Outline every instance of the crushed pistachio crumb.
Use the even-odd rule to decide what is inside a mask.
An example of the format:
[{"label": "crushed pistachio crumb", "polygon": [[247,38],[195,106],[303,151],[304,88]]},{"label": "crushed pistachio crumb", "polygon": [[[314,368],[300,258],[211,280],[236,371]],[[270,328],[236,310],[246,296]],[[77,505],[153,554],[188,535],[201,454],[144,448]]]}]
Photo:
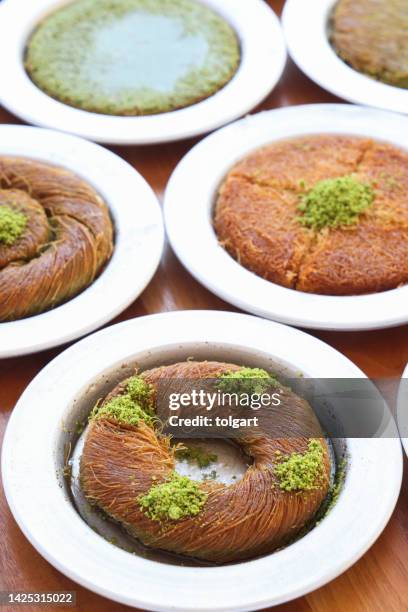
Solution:
[{"label": "crushed pistachio crumb", "polygon": [[154,410],[153,400],[154,394],[154,388],[139,376],[133,376],[127,381],[126,388],[127,392],[132,400],[143,406],[144,410],[152,414]]},{"label": "crushed pistachio crumb", "polygon": [[63,478],[70,479],[72,475],[72,465],[69,463],[65,465],[62,471]]},{"label": "crushed pistachio crumb", "polygon": [[194,447],[184,446],[177,449],[175,453],[176,457],[181,460],[186,460],[189,462],[194,462],[201,468],[205,468],[216,461],[217,461],[218,457],[216,454],[210,453],[206,451],[200,447]]},{"label": "crushed pistachio crumb", "polygon": [[278,463],[275,467],[275,474],[277,478],[280,489],[288,492],[299,491],[310,491],[320,489],[327,479],[324,462],[324,454],[323,447],[320,441],[316,439],[311,439],[308,444],[308,449],[304,454],[298,453],[294,453],[282,459],[278,459]]},{"label": "crushed pistachio crumb", "polygon": [[23,233],[27,224],[27,219],[26,215],[8,206],[0,206],[0,242],[9,246],[13,245]]},{"label": "crushed pistachio crumb", "polygon": [[216,480],[218,475],[216,470],[212,470],[211,472],[203,474],[202,478],[204,482],[205,481],[212,480]]},{"label": "crushed pistachio crumb", "polygon": [[298,219],[302,225],[319,231],[327,227],[332,228],[355,225],[358,221],[361,214],[373,203],[375,196],[372,186],[362,182],[351,175],[330,179],[322,180],[316,183],[312,189],[302,196],[298,208],[303,213]]},{"label": "crushed pistachio crumb", "polygon": [[328,502],[326,510],[326,514],[328,514],[336,504],[343,489],[346,477],[347,469],[347,460],[343,459],[339,464],[337,468],[334,480],[330,488],[328,496]]},{"label": "crushed pistachio crumb", "polygon": [[185,476],[181,476],[177,472],[173,472],[171,476],[164,483],[158,484],[154,484],[146,494],[139,497],[138,500],[141,510],[152,520],[156,521],[169,520],[180,520],[191,516],[195,516],[199,514],[209,495],[201,489],[199,483]]},{"label": "crushed pistachio crumb", "polygon": [[233,372],[231,371],[221,374],[218,378],[220,379],[217,385],[218,388],[227,392],[236,392],[252,394],[261,394],[267,391],[268,388],[273,387],[277,385],[277,379],[265,370],[258,368],[253,368],[245,367]]},{"label": "crushed pistachio crumb", "polygon": [[86,425],[86,421],[82,420],[77,420],[75,424],[75,432],[79,435],[81,435],[82,434],[84,430]]},{"label": "crushed pistachio crumb", "polygon": [[90,416],[90,420],[110,419],[128,425],[137,426],[142,419],[147,425],[153,425],[154,421],[154,405],[153,400],[154,390],[152,386],[145,382],[142,378],[136,376],[129,379],[126,384],[126,392],[113,398],[107,402],[100,405],[96,405]]}]

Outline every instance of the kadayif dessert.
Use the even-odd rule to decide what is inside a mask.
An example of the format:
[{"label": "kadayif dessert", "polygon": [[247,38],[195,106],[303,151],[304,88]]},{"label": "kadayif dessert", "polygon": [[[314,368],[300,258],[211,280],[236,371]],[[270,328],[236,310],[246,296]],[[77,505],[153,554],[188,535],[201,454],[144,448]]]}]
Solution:
[{"label": "kadayif dessert", "polygon": [[266,371],[227,363],[187,361],[145,371],[122,382],[101,402],[92,411],[81,458],[80,481],[87,500],[148,547],[214,563],[232,562],[268,553],[290,542],[306,528],[315,517],[329,493],[331,464],[327,442],[310,405],[289,389],[281,387],[282,404],[279,408],[283,424],[278,438],[266,431],[246,432],[235,441],[249,459],[250,465],[241,479],[231,484],[209,480],[198,482],[176,472],[176,451],[169,436],[163,434],[163,425],[157,417],[156,404],[159,384],[179,380],[184,381],[214,379],[230,384],[239,381],[251,382],[265,391],[278,381]]},{"label": "kadayif dessert", "polygon": [[113,249],[113,226],[107,205],[93,187],[69,170],[30,159],[0,156],[0,321],[9,321],[35,315],[55,307],[77,295],[93,282],[109,260]]},{"label": "kadayif dessert", "polygon": [[402,88],[408,88],[408,5],[406,0],[339,0],[333,12],[331,40],[338,55],[353,68],[358,71],[385,83]]},{"label": "kadayif dessert", "polygon": [[359,137],[336,135],[313,135],[275,142],[250,154],[232,168],[220,187],[215,206],[214,227],[220,243],[241,265],[265,279],[284,287],[311,293],[330,295],[358,295],[393,289],[408,282],[408,152],[392,145]]}]

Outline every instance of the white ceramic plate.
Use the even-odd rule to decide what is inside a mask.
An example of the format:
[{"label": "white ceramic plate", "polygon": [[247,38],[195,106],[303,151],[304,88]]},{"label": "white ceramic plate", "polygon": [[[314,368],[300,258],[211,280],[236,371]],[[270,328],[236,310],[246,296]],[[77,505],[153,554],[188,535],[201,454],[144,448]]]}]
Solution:
[{"label": "white ceramic plate", "polygon": [[72,340],[93,331],[116,316],[134,301],[149,283],[160,261],[164,242],[164,231],[159,204],[153,192],[141,175],[122,159],[109,151],[97,145],[73,136],[38,128],[2,125],[0,129],[0,155],[13,155],[37,159],[70,169],[87,181],[99,192],[109,207],[115,226],[115,246],[112,258],[102,273],[93,284],[77,296],[59,307],[39,315],[11,322],[0,323],[0,358],[16,356],[43,350]]},{"label": "white ceramic plate", "polygon": [[279,20],[264,0],[201,0],[221,14],[236,30],[242,44],[242,60],[238,71],[230,83],[212,97],[188,108],[153,116],[135,117],[117,117],[86,112],[61,103],[48,96],[35,86],[26,73],[23,64],[23,55],[27,39],[34,28],[48,13],[65,4],[67,0],[36,0],[28,3],[24,0],[4,0],[0,5],[0,57],[7,57],[7,62],[1,62],[0,73],[0,103],[12,112],[26,121],[38,125],[71,132],[101,142],[124,144],[145,144],[178,140],[210,131],[245,114],[267,96],[280,79],[286,60],[286,50]]},{"label": "white ceramic plate", "polygon": [[290,55],[301,70],[310,78],[323,88],[340,97],[355,103],[371,106],[403,113],[408,113],[408,90],[382,83],[353,69],[337,56],[328,39],[328,25],[331,12],[335,5],[337,0],[286,0],[282,20],[285,35]]},{"label": "white ceramic plate", "polygon": [[397,416],[398,426],[403,446],[408,457],[408,363],[403,374],[398,398],[397,412]]},{"label": "white ceramic plate", "polygon": [[144,368],[193,356],[197,359],[236,359],[249,365],[269,363],[277,372],[288,367],[312,377],[364,378],[364,374],[346,358],[326,344],[298,330],[246,315],[198,311],[159,314],[128,321],[103,330],[79,342],[58,356],[33,380],[16,405],[9,422],[3,443],[2,474],[7,499],[13,514],[27,538],[52,565],[80,584],[113,600],[143,609],[165,612],[246,612],[275,605],[303,595],[327,583],[349,567],[370,547],[386,525],[397,501],[402,478],[402,451],[398,437],[348,440],[349,465],[345,485],[337,504],[324,520],[304,537],[285,549],[255,560],[222,567],[201,568],[172,565],[149,560],[124,552],[97,535],[77,514],[58,474],[63,462],[63,449],[80,411],[83,418],[95,401],[131,372],[136,363]]},{"label": "white ceramic plate", "polygon": [[180,162],[169,181],[165,196],[165,223],[172,247],[183,264],[203,285],[223,299],[246,311],[278,321],[304,327],[339,330],[360,330],[395,326],[408,321],[408,285],[394,290],[370,295],[337,297],[309,294],[281,287],[263,279],[238,264],[218,243],[212,224],[212,211],[218,187],[232,166],[252,151],[275,140],[309,134],[332,133],[368,136],[406,148],[408,144],[408,117],[367,108],[339,105],[322,104],[293,107],[264,112],[243,119],[214,133],[196,145]]}]

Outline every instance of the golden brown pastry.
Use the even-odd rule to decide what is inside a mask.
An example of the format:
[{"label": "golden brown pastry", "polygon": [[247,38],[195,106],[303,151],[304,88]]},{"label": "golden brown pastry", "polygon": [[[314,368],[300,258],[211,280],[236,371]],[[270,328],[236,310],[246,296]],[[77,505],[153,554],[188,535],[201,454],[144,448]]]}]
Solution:
[{"label": "golden brown pastry", "polygon": [[[124,380],[102,403],[100,416],[90,422],[81,460],[81,485],[88,500],[103,510],[146,546],[217,563],[236,561],[269,552],[291,541],[315,516],[329,490],[330,463],[327,446],[319,425],[309,405],[287,389],[282,391],[286,408],[286,438],[278,439],[261,432],[239,440],[239,444],[253,462],[241,480],[230,486],[214,481],[182,483],[188,489],[188,500],[194,509],[193,516],[183,516],[175,501],[168,518],[161,520],[155,515],[146,511],[141,500],[157,501],[150,492],[164,491],[163,487],[174,478],[175,456],[168,437],[163,436],[154,424],[141,420],[136,424],[127,424],[103,409],[115,398],[123,398],[128,382]],[[227,372],[239,372],[242,368],[234,364],[188,361],[143,372],[139,377],[157,392],[158,381],[180,379],[193,380],[217,377]],[[311,459],[313,468],[318,470],[306,490],[300,490],[297,485],[283,487],[278,475],[289,461],[302,461],[307,454],[311,444],[315,446]],[[312,431],[316,438],[311,442],[308,438]]]},{"label": "golden brown pastry", "polygon": [[406,0],[339,0],[333,14],[331,39],[334,47],[340,57],[356,70],[388,84],[403,88],[408,88],[408,6]]},{"label": "golden brown pastry", "polygon": [[107,206],[95,190],[83,180],[68,170],[25,158],[0,157],[0,321],[9,321],[37,314],[55,307],[76,295],[93,282],[111,256],[113,245],[113,228]]},{"label": "golden brown pastry", "polygon": [[[357,137],[333,135],[318,135],[277,142],[253,153],[234,166],[221,186],[215,208],[214,225],[219,241],[238,262],[261,277],[280,285],[306,292],[331,295],[351,295],[385,291],[406,283],[408,279],[408,153],[391,145]],[[318,229],[304,225],[300,205],[309,192],[328,179],[338,182],[345,179],[359,184],[372,193],[372,203],[352,219],[350,225],[335,225]]]}]

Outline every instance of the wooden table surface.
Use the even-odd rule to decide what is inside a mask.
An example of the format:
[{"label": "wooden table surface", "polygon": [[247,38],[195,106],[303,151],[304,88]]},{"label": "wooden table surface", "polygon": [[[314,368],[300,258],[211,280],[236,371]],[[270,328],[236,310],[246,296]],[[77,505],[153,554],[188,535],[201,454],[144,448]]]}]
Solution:
[{"label": "wooden table surface", "polygon": [[[401,496],[392,519],[382,535],[367,554],[347,572],[326,586],[296,601],[273,608],[279,612],[408,612],[408,473],[406,468]],[[101,612],[127,610],[131,608],[108,601],[75,584],[47,563],[34,549],[19,530],[7,506],[2,489],[0,489],[0,590],[41,591],[75,590],[77,594],[77,609],[87,612],[94,611]],[[203,309],[236,310],[200,286],[181,266],[170,249],[166,248],[161,264],[152,282],[139,299],[112,323],[148,314],[183,309]],[[318,337],[327,342],[351,359],[370,377],[400,377],[408,360],[408,326],[395,329],[360,333],[312,332]],[[175,166],[197,140],[191,140],[180,143],[146,147],[113,147],[114,151],[135,166],[153,187],[161,199],[168,179]],[[8,418],[19,396],[37,373],[65,347],[30,356],[0,361],[0,436],[2,440]],[[334,102],[340,101],[306,79],[289,60],[284,76],[279,85],[258,110],[305,103]],[[0,108],[0,123],[20,123],[17,119]],[[280,14],[283,0],[270,0],[270,5]],[[23,609],[37,611],[38,607],[27,606]]]}]

